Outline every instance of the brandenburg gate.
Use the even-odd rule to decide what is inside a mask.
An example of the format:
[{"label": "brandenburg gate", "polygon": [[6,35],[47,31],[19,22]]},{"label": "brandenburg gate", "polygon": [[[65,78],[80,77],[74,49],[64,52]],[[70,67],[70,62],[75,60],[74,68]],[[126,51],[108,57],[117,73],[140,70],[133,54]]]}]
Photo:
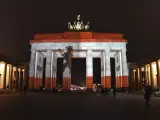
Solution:
[{"label": "brandenburg gate", "polygon": [[[93,86],[93,58],[101,58],[101,84],[103,88],[111,88],[111,75],[110,58],[115,58],[115,72],[116,84],[116,88],[128,87],[128,69],[126,55],[126,48],[127,40],[123,39],[123,34],[107,33],[103,33],[91,32],[87,31],[89,28],[89,22],[85,25],[80,19],[80,15],[77,15],[77,21],[73,25],[69,22],[68,24],[69,32],[60,33],[46,34],[35,34],[34,39],[30,40],[31,50],[30,64],[29,79],[29,89],[39,89],[43,85],[42,78],[45,71],[45,89],[51,89],[56,87],[56,82],[57,62],[57,58],[63,57],[60,51],[65,51],[68,46],[72,46],[73,50],[73,54],[72,58],[86,58],[86,87],[90,90]],[[67,65],[63,72],[63,89],[70,89],[71,85],[70,69]],[[44,71],[43,67],[44,58],[46,58],[46,67]]]}]

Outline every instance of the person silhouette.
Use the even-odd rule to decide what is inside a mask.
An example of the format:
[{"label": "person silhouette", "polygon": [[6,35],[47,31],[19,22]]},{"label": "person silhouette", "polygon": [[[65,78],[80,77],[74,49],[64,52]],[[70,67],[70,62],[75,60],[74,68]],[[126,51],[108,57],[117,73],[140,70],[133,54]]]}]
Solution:
[{"label": "person silhouette", "polygon": [[150,86],[148,82],[147,82],[145,87],[145,91],[144,98],[146,101],[146,107],[148,108],[150,105],[151,96],[152,92],[152,89],[151,84]]},{"label": "person silhouette", "polygon": [[116,88],[113,88],[113,98],[115,101],[116,97]]}]

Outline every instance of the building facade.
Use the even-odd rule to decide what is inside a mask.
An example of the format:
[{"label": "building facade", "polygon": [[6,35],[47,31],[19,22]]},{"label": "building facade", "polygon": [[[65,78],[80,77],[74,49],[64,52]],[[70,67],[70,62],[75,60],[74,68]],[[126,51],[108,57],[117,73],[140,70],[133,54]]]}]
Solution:
[{"label": "building facade", "polygon": [[[6,62],[0,61],[0,89],[14,89],[12,88],[18,89],[22,88],[26,85],[25,82],[26,80],[27,82],[27,67],[24,67],[24,64],[18,65],[18,66],[10,64],[9,64]],[[26,65],[28,66],[28,62]]]},{"label": "building facade", "polygon": [[[85,25],[80,19],[80,15],[77,15],[77,21],[73,25],[69,21],[68,26],[70,32],[59,33],[47,34],[36,34],[33,40],[30,40],[31,50],[30,66],[29,75],[29,89],[39,89],[40,87],[44,87],[47,89],[51,89],[56,87],[56,82],[57,76],[56,78],[57,66],[57,58],[61,58],[63,57],[60,50],[65,51],[66,47],[71,46],[73,49],[73,58],[86,58],[86,85],[87,89],[92,89],[93,85],[93,58],[101,58],[101,85],[105,88],[111,88],[111,75],[110,58],[115,58],[116,88],[124,87],[128,87],[128,71],[126,53],[126,48],[127,40],[123,39],[123,34],[105,33],[88,32],[89,27],[89,22]],[[66,67],[63,73],[63,88],[67,90],[71,88],[71,76],[69,67]],[[46,64],[44,68],[44,63]],[[44,62],[44,58],[46,59]]]},{"label": "building facade", "polygon": [[156,60],[147,64],[142,65],[138,65],[137,63],[137,67],[134,68],[130,70],[131,72],[130,77],[131,75],[130,80],[132,81],[132,85],[135,91],[136,90],[142,90],[145,84],[148,83],[154,88],[152,89],[160,89],[160,60]]},{"label": "building facade", "polygon": [[[33,40],[30,41],[31,47],[30,72],[29,70],[29,88],[32,89],[38,89],[42,86],[43,86],[42,80],[43,74],[45,71],[45,88],[50,89],[56,87],[56,82],[57,62],[57,58],[63,57],[62,56],[59,50],[59,49],[66,50],[64,49],[68,46],[72,46],[73,48],[73,58],[86,58],[86,87],[88,88],[92,88],[93,84],[93,58],[97,58],[95,57],[101,58],[101,83],[104,88],[110,88],[111,86],[111,77],[110,62],[110,58],[115,58],[116,74],[116,86],[117,88],[122,87],[128,87],[128,69],[126,55],[126,48],[127,40],[123,39],[123,35],[121,34],[98,33],[88,32],[64,32],[66,33],[40,34],[36,34]],[[65,89],[69,89],[71,85],[69,70],[67,67],[63,73],[63,88]],[[46,67],[44,71],[43,67],[44,58],[46,58]]]}]

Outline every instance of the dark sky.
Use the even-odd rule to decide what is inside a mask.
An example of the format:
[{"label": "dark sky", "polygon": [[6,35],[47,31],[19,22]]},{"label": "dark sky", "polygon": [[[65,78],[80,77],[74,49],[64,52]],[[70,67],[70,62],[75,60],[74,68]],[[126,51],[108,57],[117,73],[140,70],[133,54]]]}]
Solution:
[{"label": "dark sky", "polygon": [[67,25],[68,21],[72,21],[76,19],[75,16],[77,14],[81,14],[82,20],[86,21],[90,21],[92,26],[92,31],[100,32],[119,33],[123,33],[128,40],[129,41],[127,46],[128,50],[128,60],[133,62],[140,61],[160,55],[159,49],[160,17],[160,0],[97,0],[81,0],[77,1],[73,0],[1,0],[0,5],[0,55],[5,55],[11,57],[16,60],[23,61],[29,60],[30,53],[30,49],[29,40],[33,38],[34,33],[46,33],[63,32],[67,29]]}]

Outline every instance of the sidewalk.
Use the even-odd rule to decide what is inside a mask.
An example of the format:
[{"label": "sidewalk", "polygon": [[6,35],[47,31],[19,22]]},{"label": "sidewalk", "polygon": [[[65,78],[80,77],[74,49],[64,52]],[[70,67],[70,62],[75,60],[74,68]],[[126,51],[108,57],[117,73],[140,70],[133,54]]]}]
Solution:
[{"label": "sidewalk", "polygon": [[[144,95],[144,92],[142,91],[138,91],[136,92],[129,92],[129,94],[140,95]],[[160,97],[160,94],[156,94],[156,92],[154,92],[153,95],[153,97]]]},{"label": "sidewalk", "polygon": [[0,89],[0,94],[16,94],[18,92],[14,89]]}]

